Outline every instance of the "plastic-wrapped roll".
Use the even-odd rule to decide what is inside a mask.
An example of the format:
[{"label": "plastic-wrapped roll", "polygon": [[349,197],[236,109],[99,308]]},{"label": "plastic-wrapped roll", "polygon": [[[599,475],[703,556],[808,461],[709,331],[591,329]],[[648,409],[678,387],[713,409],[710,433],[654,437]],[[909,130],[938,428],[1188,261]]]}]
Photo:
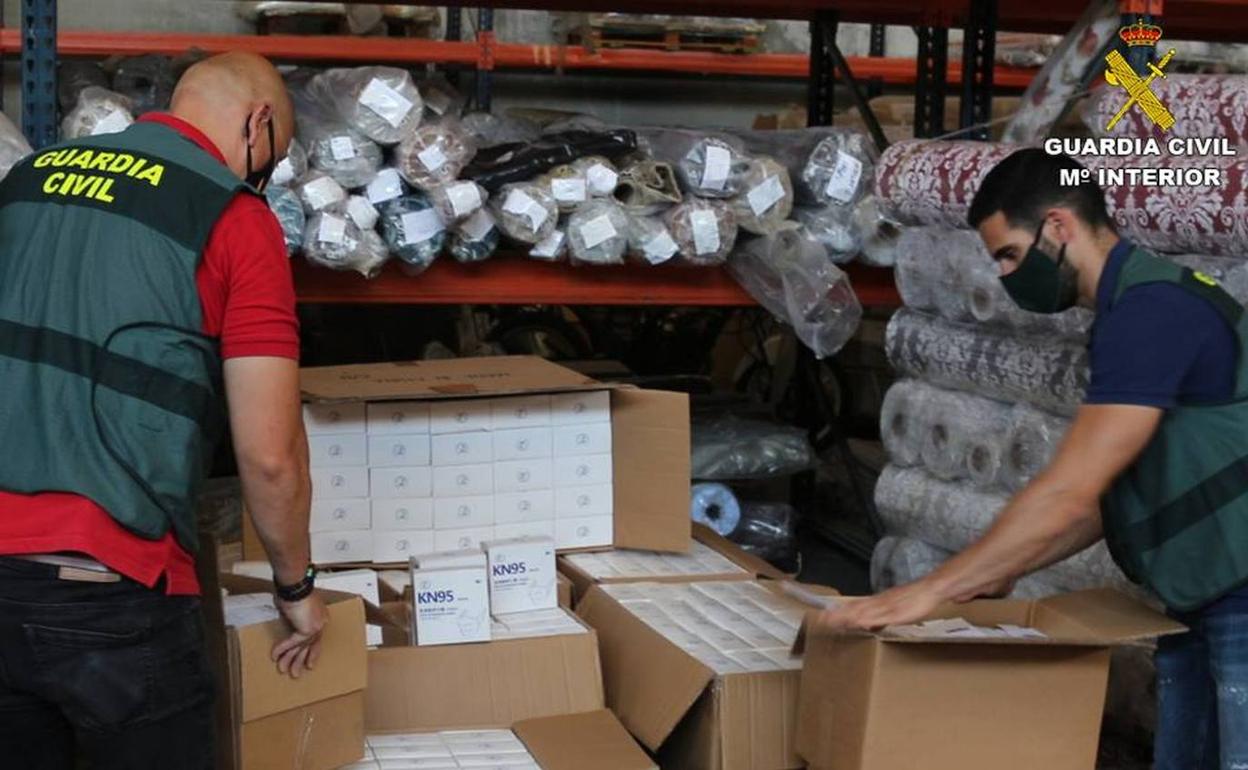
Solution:
[{"label": "plastic-wrapped roll", "polygon": [[288,254],[293,256],[302,247],[307,220],[303,205],[298,196],[290,188],[270,184],[264,191],[267,202],[281,226]]},{"label": "plastic-wrapped roll", "polygon": [[73,139],[88,136],[121,132],[135,121],[131,111],[132,103],[127,97],[109,90],[95,86],[90,86],[82,90],[75,106],[65,117],[62,123],[62,139]]},{"label": "plastic-wrapped roll", "polygon": [[887,391],[881,407],[880,433],[882,442],[891,462],[898,467],[911,467],[921,463],[922,438],[926,434],[928,412],[922,408],[934,388],[917,380],[903,379],[895,382]]},{"label": "plastic-wrapped roll", "polygon": [[691,490],[691,519],[695,522],[703,524],[713,529],[721,535],[727,537],[733,533],[741,520],[741,508],[738,500],[730,488],[722,483],[697,483]]},{"label": "plastic-wrapped roll", "polygon": [[395,148],[394,158],[396,167],[403,178],[414,187],[425,189],[457,179],[463,169],[476,153],[476,144],[472,138],[457,121],[449,119],[423,125],[415,131],[405,136]]},{"label": "plastic-wrapped roll", "polygon": [[335,126],[322,126],[320,131],[308,137],[309,162],[312,167],[331,175],[343,188],[352,189],[364,186],[373,178],[382,165],[383,157],[381,147],[360,133],[343,124]]},{"label": "plastic-wrapped roll", "polygon": [[531,121],[509,116],[497,116],[487,112],[469,112],[461,118],[462,129],[477,147],[488,148],[506,144],[526,144],[536,141],[541,135],[540,127]]},{"label": "plastic-wrapped roll", "polygon": [[683,197],[675,172],[669,164],[643,159],[633,161],[624,166],[620,173],[614,196],[631,216],[651,216],[656,215],[681,202]]},{"label": "plastic-wrapped roll", "polygon": [[951,391],[937,391],[922,406],[928,417],[921,447],[921,457],[925,468],[933,475],[944,480],[968,478],[974,450],[980,451],[975,463],[981,466],[990,462],[992,468],[980,467],[979,471],[988,474],[988,483],[980,486],[990,486],[1000,471],[1000,458],[1004,454],[1011,421],[1010,407],[1003,403],[968,394]]},{"label": "plastic-wrapped roll", "polygon": [[359,195],[350,195],[345,204],[346,212],[361,230],[374,230],[379,220],[379,212],[366,197]]},{"label": "plastic-wrapped roll", "polygon": [[1027,403],[1062,414],[1072,414],[1081,400],[1087,383],[1087,350],[1079,344],[1040,337],[1018,337],[997,330],[948,322],[907,309],[895,313],[888,326],[885,342],[889,360],[898,372],[947,387],[976,393],[996,400]]},{"label": "plastic-wrapped roll", "polygon": [[871,191],[874,181],[875,151],[869,138],[859,132],[844,132],[829,136],[820,141],[811,153],[802,172],[801,180],[819,204],[853,206]]},{"label": "plastic-wrapped roll", "polygon": [[446,117],[457,117],[462,113],[466,103],[466,99],[441,73],[435,73],[420,80],[417,84],[417,90],[422,95],[426,112],[431,121]]},{"label": "plastic-wrapped roll", "polygon": [[493,216],[486,208],[480,208],[470,216],[451,227],[447,245],[447,252],[460,263],[476,263],[490,258],[496,250],[500,241],[500,234]]},{"label": "plastic-wrapped roll", "polygon": [[569,254],[572,262],[594,265],[623,264],[625,251],[628,243],[629,217],[614,200],[607,198],[588,202],[581,206],[569,217],[566,228]]},{"label": "plastic-wrapped roll", "polygon": [[1024,405],[1015,405],[1012,410],[1010,427],[1004,461],[1003,483],[1008,490],[1015,491],[1024,486],[1050,463],[1070,424],[1070,420]]},{"label": "plastic-wrapped roll", "polygon": [[516,241],[536,245],[552,235],[558,224],[558,208],[553,197],[538,183],[519,183],[506,185],[491,200],[492,211],[503,233]]},{"label": "plastic-wrapped roll", "polygon": [[853,210],[842,206],[808,207],[797,206],[792,210],[793,219],[802,224],[811,235],[823,245],[830,260],[836,264],[844,264],[849,262],[862,250],[858,232],[852,223]]},{"label": "plastic-wrapped roll", "polygon": [[[794,130],[758,130],[733,132],[744,142],[745,151],[750,154],[771,156],[788,168],[798,202],[807,206],[828,206],[828,186],[835,169],[835,149],[840,148],[853,158],[862,160],[864,165],[857,175],[867,178],[860,188],[856,183],[848,200],[840,201],[835,205],[851,204],[855,195],[868,193],[871,188],[871,168],[877,156],[874,146],[866,135],[859,131],[840,127],[818,126]],[[850,160],[844,162],[832,191],[840,194],[849,181],[846,174],[857,169]],[[834,162],[829,169],[827,161],[829,154]]]},{"label": "plastic-wrapped roll", "polygon": [[931,573],[953,555],[950,551],[938,548],[913,538],[890,536],[880,539],[873,552],[870,567],[871,590],[878,592],[910,583]]},{"label": "plastic-wrapped roll", "polygon": [[578,158],[570,164],[573,171],[586,179],[587,191],[590,197],[611,197],[615,191],[619,181],[619,174],[614,164],[605,157],[594,155]]},{"label": "plastic-wrapped roll", "polygon": [[422,121],[424,104],[420,94],[407,71],[392,67],[371,66],[355,68],[332,68],[317,74],[308,84],[309,92],[324,103],[333,104],[339,116],[350,125],[373,141],[383,145],[392,145],[416,129]]},{"label": "plastic-wrapped roll", "polygon": [[691,198],[667,212],[664,222],[678,245],[681,257],[690,264],[701,265],[720,265],[725,263],[736,242],[738,229],[735,215],[726,203],[696,198]]},{"label": "plastic-wrapped roll", "polygon": [[306,150],[297,138],[292,138],[289,143],[286,156],[275,167],[270,180],[271,184],[287,186],[291,186],[309,172],[309,158]]},{"label": "plastic-wrapped roll", "polygon": [[67,59],[59,62],[57,68],[57,88],[58,102],[62,112],[67,113],[72,110],[77,103],[81,92],[88,87],[110,88],[109,76],[98,61]]},{"label": "plastic-wrapped roll", "polygon": [[488,198],[488,193],[478,185],[470,181],[457,181],[430,187],[428,194],[443,221],[450,223],[461,221],[482,208]]},{"label": "plastic-wrapped roll", "polygon": [[336,206],[309,217],[305,233],[303,251],[308,261],[313,264],[337,270],[351,270],[367,277],[375,277],[390,256],[386,245],[374,230],[361,230],[346,213],[342,206]]},{"label": "plastic-wrapped roll", "polygon": [[533,245],[528,253],[529,257],[541,261],[554,262],[562,260],[568,252],[568,240],[564,229],[553,229],[550,234],[537,243]]},{"label": "plastic-wrapped roll", "polygon": [[740,227],[748,232],[761,235],[773,234],[789,217],[793,208],[793,187],[786,167],[767,157],[757,157],[747,161],[747,170],[742,179],[743,191],[732,200],[732,206]]},{"label": "plastic-wrapped roll", "polygon": [[14,165],[30,154],[32,150],[21,131],[2,113],[0,113],[0,179],[4,178]]},{"label": "plastic-wrapped roll", "polygon": [[952,231],[926,227],[907,227],[902,229],[896,249],[895,280],[904,304],[908,307],[937,314],[949,320],[968,320],[972,318],[963,288],[964,272],[950,263],[949,254],[958,252],[958,248],[947,245],[945,241],[952,240],[956,242],[968,238],[979,239],[976,234],[964,231]]},{"label": "plastic-wrapped roll", "polygon": [[885,212],[879,200],[873,195],[864,195],[853,208],[852,224],[861,245],[859,260],[865,264],[882,267],[893,267],[897,260],[897,249],[902,229],[900,224]]},{"label": "plastic-wrapped roll", "polygon": [[655,265],[667,262],[677,255],[679,248],[665,224],[657,216],[630,216],[628,239],[628,256],[644,264]]},{"label": "plastic-wrapped roll", "polygon": [[967,306],[973,319],[983,324],[1010,328],[1039,335],[1053,335],[1074,339],[1086,338],[1094,317],[1093,312],[1085,308],[1078,307],[1056,314],[1041,314],[1024,311],[1007,293],[998,275],[983,269],[965,275],[964,290],[967,294]]},{"label": "plastic-wrapped roll", "polygon": [[411,193],[411,188],[404,182],[396,169],[387,167],[379,170],[364,188],[363,194],[373,205],[379,209],[385,204],[398,198]]},{"label": "plastic-wrapped roll", "polygon": [[174,63],[169,56],[150,54],[124,58],[117,65],[112,78],[112,90],[130,99],[134,114],[141,115],[151,111],[164,110],[169,106],[177,79]]},{"label": "plastic-wrapped roll", "polygon": [[575,211],[577,207],[589,199],[588,183],[584,171],[571,164],[556,167],[539,180],[547,189],[556,202],[560,213],[566,214]]},{"label": "plastic-wrapped roll", "polygon": [[389,201],[381,206],[381,231],[386,243],[397,258],[403,263],[404,271],[410,274],[416,274],[428,268],[436,259],[443,249],[447,237],[446,226],[428,197],[418,192]]},{"label": "plastic-wrapped roll", "polygon": [[348,196],[346,190],[332,177],[324,172],[313,170],[301,179],[294,189],[305,209],[308,214],[316,213],[336,204],[345,202]]},{"label": "plastic-wrapped roll", "polygon": [[678,172],[688,191],[697,196],[708,198],[731,198],[741,193],[746,188],[746,178],[749,173],[749,159],[725,141],[712,137],[704,137],[694,142],[689,150],[679,162]]}]

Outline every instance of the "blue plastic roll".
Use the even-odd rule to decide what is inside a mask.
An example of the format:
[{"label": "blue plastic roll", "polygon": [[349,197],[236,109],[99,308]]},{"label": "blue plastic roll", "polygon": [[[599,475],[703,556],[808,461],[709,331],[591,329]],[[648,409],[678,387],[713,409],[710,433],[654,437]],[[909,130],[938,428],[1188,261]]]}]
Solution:
[{"label": "blue plastic roll", "polygon": [[709,526],[721,535],[728,536],[735,531],[741,520],[741,505],[730,488],[720,483],[701,483],[693,486],[691,496],[691,517],[693,521]]}]

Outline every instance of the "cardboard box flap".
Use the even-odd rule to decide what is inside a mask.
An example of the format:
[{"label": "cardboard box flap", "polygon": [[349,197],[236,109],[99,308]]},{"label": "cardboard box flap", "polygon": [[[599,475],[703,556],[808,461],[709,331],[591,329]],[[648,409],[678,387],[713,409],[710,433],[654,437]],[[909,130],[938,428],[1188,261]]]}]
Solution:
[{"label": "cardboard box flap", "polygon": [[527,356],[488,357],[304,368],[300,374],[303,399],[314,402],[368,401],[452,398],[495,395],[507,395],[553,391],[602,390],[611,387],[571,370],[537,357]]},{"label": "cardboard box flap", "polygon": [[793,576],[783,572],[764,560],[744,550],[740,546],[703,524],[694,523],[692,530],[695,539],[712,548],[739,566],[758,576],[777,581],[787,579]]},{"label": "cardboard box flap", "polygon": [[688,552],[692,532],[689,510],[691,468],[688,395],[680,393],[622,388],[614,391],[612,400],[614,472],[614,547],[677,552]]},{"label": "cardboard box flap", "polygon": [[603,675],[609,697],[608,705],[633,735],[650,750],[657,751],[705,689],[715,678],[714,672],[665,639],[597,586],[593,586],[579,605],[578,614],[598,632],[603,665]]},{"label": "cardboard box flap", "polygon": [[1112,589],[1092,589],[1049,597],[1038,601],[1037,617],[1041,617],[1044,610],[1054,611],[1074,620],[1086,628],[1094,638],[1105,643],[1123,643],[1182,633],[1188,630],[1184,625],[1134,599]]},{"label": "cardboard box flap", "polygon": [[599,710],[593,712],[524,720],[513,725],[513,730],[544,770],[658,770],[658,766],[643,751],[609,710]]}]

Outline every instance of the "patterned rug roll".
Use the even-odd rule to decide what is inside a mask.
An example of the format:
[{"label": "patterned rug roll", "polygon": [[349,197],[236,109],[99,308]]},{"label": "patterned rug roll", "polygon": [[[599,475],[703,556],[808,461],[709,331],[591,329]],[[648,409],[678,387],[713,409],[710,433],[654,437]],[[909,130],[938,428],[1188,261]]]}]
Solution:
[{"label": "patterned rug roll", "polygon": [[1129,109],[1110,132],[1105,127],[1121,107],[1124,98],[1121,88],[1104,87],[1093,92],[1083,105],[1082,122],[1097,136],[1151,137],[1226,137],[1233,145],[1248,146],[1248,74],[1197,74],[1175,73],[1152,81],[1150,89],[1175,117],[1175,124],[1163,135],[1155,129],[1143,110]]}]

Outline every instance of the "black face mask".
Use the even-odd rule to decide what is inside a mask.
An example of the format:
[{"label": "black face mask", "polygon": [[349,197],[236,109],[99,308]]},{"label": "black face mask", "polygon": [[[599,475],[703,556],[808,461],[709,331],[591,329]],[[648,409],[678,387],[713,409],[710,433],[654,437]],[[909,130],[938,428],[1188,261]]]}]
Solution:
[{"label": "black face mask", "polygon": [[259,169],[253,170],[250,137],[250,122],[246,123],[244,129],[245,136],[248,140],[246,155],[246,173],[245,182],[259,192],[263,192],[277,165],[274,129],[272,118],[267,123],[267,130],[270,149],[270,157],[265,166]]},{"label": "black face mask", "polygon": [[1044,225],[1043,221],[1030,247],[1016,270],[1000,279],[1007,292],[1020,308],[1031,312],[1049,314],[1062,312],[1074,306],[1078,297],[1077,272],[1065,259],[1066,244],[1062,245],[1056,259],[1040,248],[1039,244]]}]

